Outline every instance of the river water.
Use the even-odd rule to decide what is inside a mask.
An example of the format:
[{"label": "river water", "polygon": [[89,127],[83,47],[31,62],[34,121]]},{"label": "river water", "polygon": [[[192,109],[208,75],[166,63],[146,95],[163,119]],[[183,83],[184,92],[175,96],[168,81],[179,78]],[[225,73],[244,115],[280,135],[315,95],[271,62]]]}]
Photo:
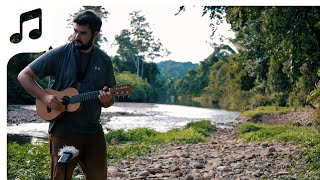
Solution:
[{"label": "river water", "polygon": [[[184,127],[188,123],[193,121],[208,120],[220,128],[231,128],[230,124],[232,124],[239,115],[239,112],[216,109],[196,107],[162,104],[140,103],[115,103],[114,105],[108,108],[103,108],[102,112],[106,114],[111,114],[106,121],[104,120],[105,116],[101,116],[102,121],[107,123],[103,124],[104,128],[117,129],[124,129],[126,130],[144,127],[153,129],[157,131],[164,132],[176,128]],[[25,123],[17,125],[13,125],[7,126],[7,134],[16,134],[37,137],[47,137],[48,123],[44,122],[42,123]],[[20,106],[20,108],[35,110],[35,106]]]}]

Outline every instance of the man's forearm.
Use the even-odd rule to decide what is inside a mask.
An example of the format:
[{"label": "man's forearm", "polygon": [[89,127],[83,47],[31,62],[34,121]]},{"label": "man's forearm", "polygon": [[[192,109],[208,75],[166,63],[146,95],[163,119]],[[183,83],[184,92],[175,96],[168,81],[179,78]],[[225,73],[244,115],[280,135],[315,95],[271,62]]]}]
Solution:
[{"label": "man's forearm", "polygon": [[34,76],[31,74],[30,73],[28,69],[24,69],[19,73],[18,77],[17,77],[22,87],[31,95],[35,98],[40,100],[44,100],[43,99],[47,94],[41,86],[34,80]]}]

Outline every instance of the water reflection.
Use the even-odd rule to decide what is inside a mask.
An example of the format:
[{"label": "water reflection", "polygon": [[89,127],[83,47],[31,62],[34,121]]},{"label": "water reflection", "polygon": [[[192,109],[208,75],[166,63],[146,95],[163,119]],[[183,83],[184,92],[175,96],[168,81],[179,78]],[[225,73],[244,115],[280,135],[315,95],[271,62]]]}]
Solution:
[{"label": "water reflection", "polygon": [[220,109],[220,107],[219,105],[208,98],[206,98],[195,100],[198,99],[191,96],[170,96],[166,98],[164,97],[161,101],[160,99],[159,104],[165,104],[178,105],[187,106],[198,107],[216,109]]}]

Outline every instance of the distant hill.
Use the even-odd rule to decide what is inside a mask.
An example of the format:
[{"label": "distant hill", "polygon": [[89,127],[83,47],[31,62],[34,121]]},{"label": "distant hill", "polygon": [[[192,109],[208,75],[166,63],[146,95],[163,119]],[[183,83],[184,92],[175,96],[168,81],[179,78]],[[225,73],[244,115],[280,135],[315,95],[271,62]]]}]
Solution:
[{"label": "distant hill", "polygon": [[166,60],[168,61],[164,61],[157,63],[158,68],[162,77],[168,79],[166,78],[177,79],[175,80],[180,79],[190,70],[197,70],[198,64],[196,64],[189,62],[177,62],[170,60]]}]

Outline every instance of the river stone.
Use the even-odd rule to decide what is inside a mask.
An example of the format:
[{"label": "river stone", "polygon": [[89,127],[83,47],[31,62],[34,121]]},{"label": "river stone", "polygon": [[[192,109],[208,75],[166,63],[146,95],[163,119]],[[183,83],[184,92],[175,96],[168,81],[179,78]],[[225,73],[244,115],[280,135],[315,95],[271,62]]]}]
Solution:
[{"label": "river stone", "polygon": [[194,177],[191,175],[189,174],[185,176],[181,179],[186,180],[194,180]]},{"label": "river stone", "polygon": [[270,145],[266,142],[262,142],[264,143],[261,143],[261,147],[266,148]]},{"label": "river stone", "polygon": [[218,169],[216,170],[221,171],[228,171],[228,167],[226,166],[220,166],[216,168]]},{"label": "river stone", "polygon": [[150,174],[149,171],[146,170],[141,172],[137,175],[140,176],[145,177],[149,175]]}]

